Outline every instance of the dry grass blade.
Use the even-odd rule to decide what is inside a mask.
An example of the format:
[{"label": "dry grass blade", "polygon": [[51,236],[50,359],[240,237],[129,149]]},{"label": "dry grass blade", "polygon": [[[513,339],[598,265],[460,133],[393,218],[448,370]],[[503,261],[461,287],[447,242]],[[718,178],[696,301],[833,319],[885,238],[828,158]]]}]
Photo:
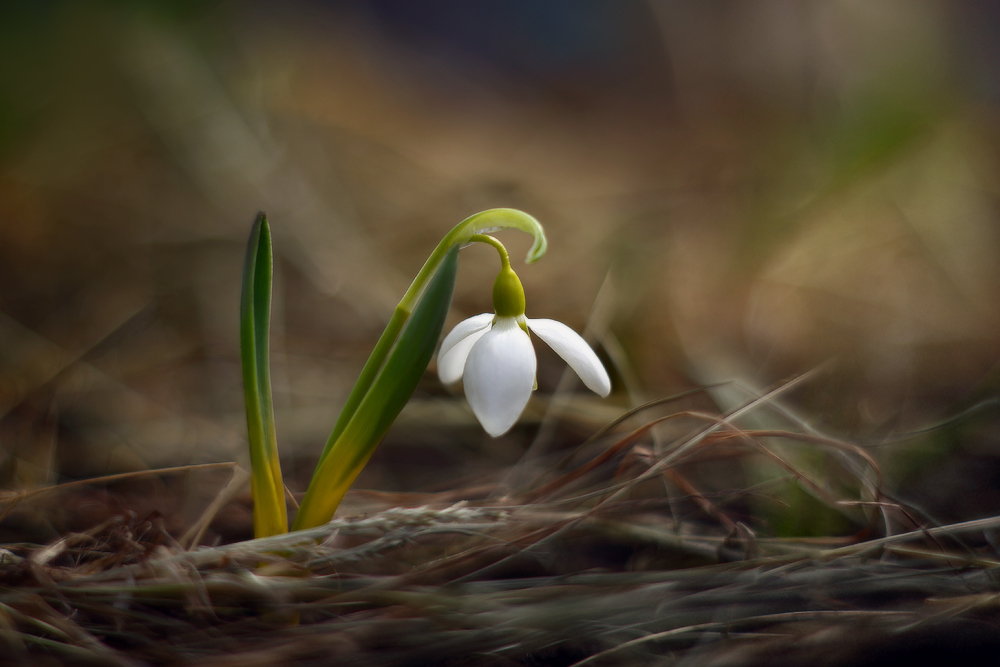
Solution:
[{"label": "dry grass blade", "polygon": [[236,463],[226,462],[218,463],[195,464],[121,473],[71,481],[51,486],[29,490],[0,492],[0,503],[6,503],[0,515],[0,520],[7,516],[17,505],[27,500],[50,494],[68,491],[79,487],[111,484],[118,482],[137,479],[148,476],[154,476],[180,474],[202,470],[230,468],[236,467]]}]

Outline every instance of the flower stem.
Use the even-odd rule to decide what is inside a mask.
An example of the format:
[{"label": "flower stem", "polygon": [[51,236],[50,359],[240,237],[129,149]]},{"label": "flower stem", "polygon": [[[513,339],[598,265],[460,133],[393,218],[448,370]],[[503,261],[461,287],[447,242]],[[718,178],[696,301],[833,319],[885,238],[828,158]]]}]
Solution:
[{"label": "flower stem", "polygon": [[344,495],[364,466],[412,394],[432,357],[450,307],[457,270],[458,247],[452,247],[421,297],[365,396],[329,453],[318,464],[293,524],[293,530],[315,527],[330,520]]},{"label": "flower stem", "polygon": [[508,252],[501,242],[494,237],[484,234],[476,234],[469,238],[471,242],[478,242],[490,245],[496,249],[500,257],[502,268],[506,269],[510,269],[510,264]]}]

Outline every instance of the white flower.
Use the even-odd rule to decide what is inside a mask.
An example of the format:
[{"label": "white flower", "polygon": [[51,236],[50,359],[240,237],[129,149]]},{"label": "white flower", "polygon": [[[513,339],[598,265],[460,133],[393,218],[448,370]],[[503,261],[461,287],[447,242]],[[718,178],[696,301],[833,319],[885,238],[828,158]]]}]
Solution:
[{"label": "white flower", "polygon": [[535,383],[536,357],[529,335],[522,325],[542,339],[573,368],[588,388],[605,398],[610,392],[610,379],[600,360],[583,338],[566,325],[550,319],[529,319],[523,316],[503,316],[485,313],[462,321],[443,340],[438,357],[438,373],[442,383],[451,384],[464,377],[465,393],[476,417],[491,436],[497,437],[507,432],[515,423],[528,402]]}]

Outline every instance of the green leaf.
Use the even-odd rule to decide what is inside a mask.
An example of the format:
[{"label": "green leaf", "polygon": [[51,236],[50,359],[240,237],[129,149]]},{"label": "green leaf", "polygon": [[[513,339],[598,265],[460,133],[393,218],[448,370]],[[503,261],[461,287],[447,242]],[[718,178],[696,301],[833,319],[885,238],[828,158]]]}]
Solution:
[{"label": "green leaf", "polygon": [[252,473],[251,478],[252,495],[254,503],[254,535],[259,538],[287,532],[287,516],[283,484],[278,456],[269,368],[269,331],[272,273],[272,254],[270,233],[265,214],[261,211],[253,224],[245,258],[241,300],[240,329],[241,357]]},{"label": "green leaf", "polygon": [[435,350],[451,303],[457,271],[458,246],[451,246],[409,318],[381,368],[342,431],[321,458],[295,520],[293,531],[322,525],[332,518],[341,500],[413,393]]},{"label": "green leaf", "polygon": [[477,213],[458,224],[445,239],[445,242],[458,243],[467,243],[472,236],[478,234],[487,234],[506,229],[518,229],[533,236],[533,244],[528,253],[525,261],[530,264],[539,260],[545,253],[547,249],[547,241],[541,224],[533,217],[519,210],[507,208],[496,208]]}]

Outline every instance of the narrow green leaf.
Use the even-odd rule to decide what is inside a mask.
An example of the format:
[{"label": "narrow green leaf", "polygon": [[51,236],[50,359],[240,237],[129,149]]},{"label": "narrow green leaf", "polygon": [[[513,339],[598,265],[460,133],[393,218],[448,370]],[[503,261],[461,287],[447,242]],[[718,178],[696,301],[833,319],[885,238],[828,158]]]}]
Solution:
[{"label": "narrow green leaf", "polygon": [[252,495],[254,503],[254,535],[259,538],[287,532],[287,517],[283,484],[278,456],[269,368],[269,331],[272,273],[272,255],[270,233],[265,214],[261,211],[253,224],[245,258],[241,300],[240,331],[241,357],[252,473],[251,478]]},{"label": "narrow green leaf", "polygon": [[307,529],[325,523],[331,519],[344,495],[414,391],[436,348],[451,303],[457,271],[458,246],[453,246],[447,253],[403,328],[395,344],[354,413],[333,444],[321,458],[294,522],[293,530]]}]

